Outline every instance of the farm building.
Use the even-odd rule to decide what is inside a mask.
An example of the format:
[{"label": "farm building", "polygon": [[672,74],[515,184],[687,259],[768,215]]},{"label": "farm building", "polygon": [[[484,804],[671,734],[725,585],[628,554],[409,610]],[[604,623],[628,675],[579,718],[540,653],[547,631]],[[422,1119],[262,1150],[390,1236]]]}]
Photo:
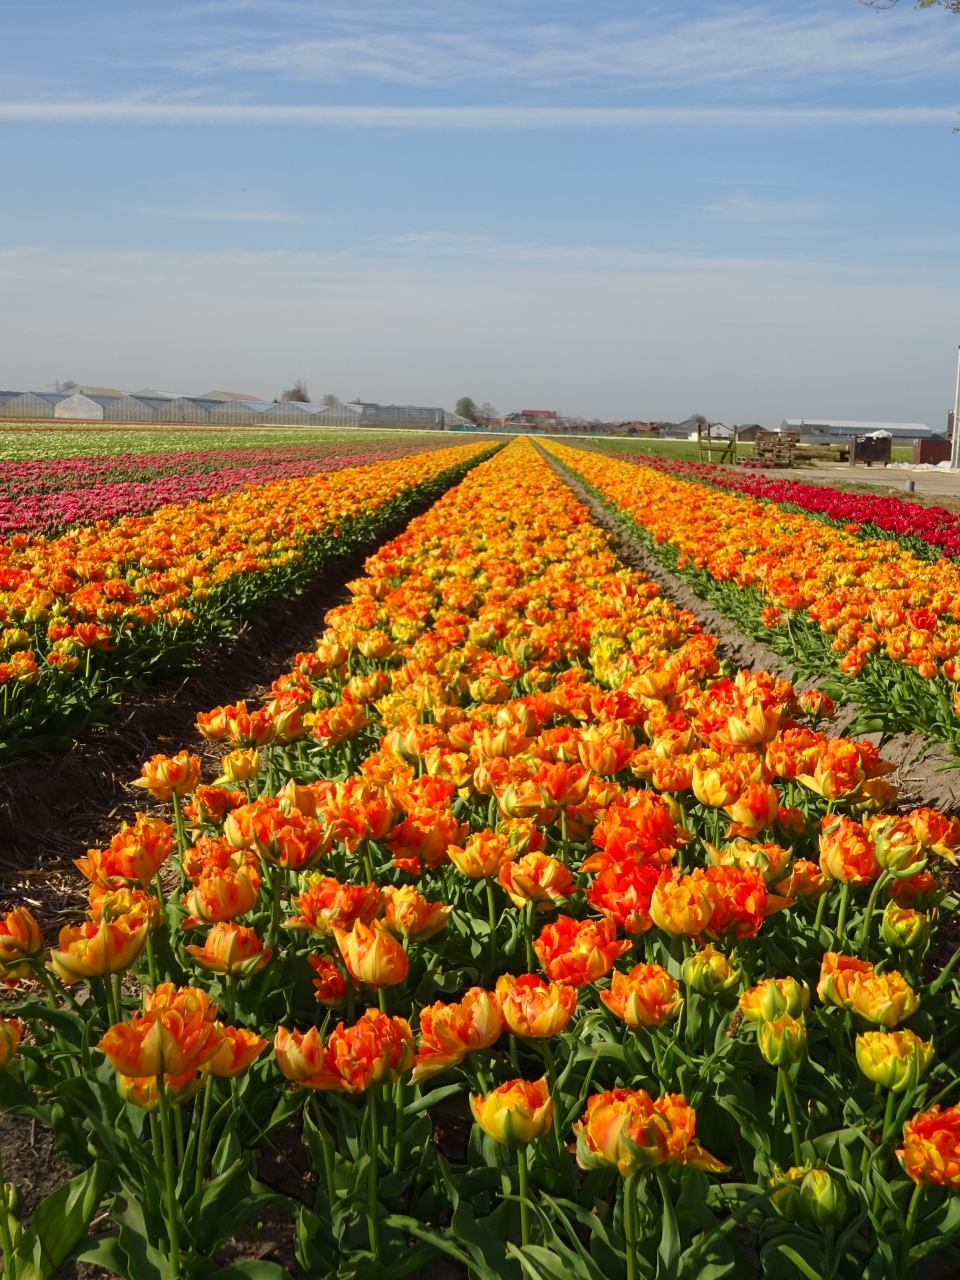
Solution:
[{"label": "farm building", "polygon": [[857,436],[868,436],[880,431],[887,432],[895,440],[909,441],[929,438],[934,434],[928,426],[918,423],[900,423],[869,421],[835,420],[784,419],[780,428],[781,432],[790,430],[799,432],[801,442],[844,441]]}]

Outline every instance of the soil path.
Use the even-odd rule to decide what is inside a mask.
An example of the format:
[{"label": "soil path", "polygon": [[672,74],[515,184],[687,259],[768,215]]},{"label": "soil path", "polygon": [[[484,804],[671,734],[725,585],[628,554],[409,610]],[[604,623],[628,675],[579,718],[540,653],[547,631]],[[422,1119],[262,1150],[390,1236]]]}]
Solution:
[{"label": "soil path", "polygon": [[[662,567],[628,530],[615,513],[545,452],[541,451],[547,463],[590,511],[595,521],[612,535],[615,549],[621,560],[659,585],[665,597],[675,605],[692,613],[708,632],[719,637],[719,654],[739,666],[774,671],[789,679],[795,674],[789,663],[768,647],[747,637],[726,617],[704,601],[682,580]],[[941,744],[933,744],[921,760],[917,759],[927,742],[920,731],[889,736],[878,734],[865,735],[882,749],[883,756],[898,766],[890,780],[900,787],[899,809],[927,805],[945,813],[960,812],[960,763]],[[849,705],[841,708],[836,720],[823,730],[828,736],[841,736],[856,713],[856,706]],[[817,683],[809,680],[796,682],[801,689]]]}]

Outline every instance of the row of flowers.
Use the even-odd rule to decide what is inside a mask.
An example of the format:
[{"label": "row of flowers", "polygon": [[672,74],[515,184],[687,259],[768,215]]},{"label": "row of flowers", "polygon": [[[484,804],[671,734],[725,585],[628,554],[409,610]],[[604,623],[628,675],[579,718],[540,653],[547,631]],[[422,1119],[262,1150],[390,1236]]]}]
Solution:
[{"label": "row of flowers", "polygon": [[371,448],[368,443],[283,445],[257,448],[112,455],[51,460],[39,459],[7,464],[0,485],[0,538],[21,531],[42,533],[49,536],[74,525],[146,514],[168,503],[187,503],[273,481],[303,477],[350,466],[371,465],[446,445],[440,438],[429,444],[397,444]]},{"label": "row of flowers", "polygon": [[[960,515],[937,505],[923,505],[886,494],[845,493],[825,484],[815,484],[738,470],[717,464],[692,462],[645,455],[644,465],[702,483],[823,516],[839,526],[857,525],[856,529],[847,530],[868,538],[893,537],[904,547],[928,558],[936,558],[937,552],[951,556],[960,555]],[[612,455],[623,461],[637,462],[637,456],[620,452]]]},{"label": "row of flowers", "polygon": [[[205,784],[197,756],[154,757],[135,785],[168,808],[139,818],[77,864],[91,885],[88,920],[64,927],[47,960],[35,921],[21,908],[0,927],[0,957],[8,983],[44,982],[52,1008],[21,988],[5,1025],[5,1103],[52,1124],[80,1180],[109,1174],[85,1221],[104,1195],[115,1229],[67,1246],[123,1276],[135,1276],[144,1236],[169,1275],[190,1274],[270,1198],[248,1152],[278,1153],[277,1127],[298,1120],[307,1167],[291,1166],[303,1194],[289,1197],[297,1259],[308,1275],[422,1267],[443,1251],[476,1275],[745,1276],[758,1252],[771,1275],[906,1277],[928,1253],[952,1249],[960,1172],[960,1110],[954,1103],[960,1015],[952,966],[930,966],[940,919],[957,905],[940,873],[960,840],[960,825],[926,808],[896,816],[888,768],[868,742],[824,738],[815,725],[834,714],[830,699],[762,673],[724,671],[713,639],[613,556],[605,537],[527,441],[487,461],[373,557],[312,653],[302,653],[262,707],[220,706],[197,719],[200,732],[223,747],[221,776]],[[8,1258],[24,1248],[29,1232],[3,1213]],[[434,1137],[466,1122],[474,1125],[464,1152]]]},{"label": "row of flowers", "polygon": [[943,558],[931,564],[891,540],[861,538],[859,526],[839,530],[811,516],[789,512],[745,495],[728,493],[657,470],[547,441],[544,447],[628,520],[657,558],[754,637],[761,637],[805,674],[823,677],[832,696],[859,704],[858,729],[920,729],[960,750],[960,663],[960,565]]},{"label": "row of flowers", "polygon": [[6,740],[75,733],[94,710],[103,711],[131,679],[147,671],[175,668],[204,644],[271,599],[295,593],[329,558],[370,541],[385,524],[427,493],[444,487],[483,453],[485,445],[469,444],[291,479],[276,480],[198,501],[165,505],[152,513],[82,526],[56,538],[16,533],[0,546],[0,719]]}]

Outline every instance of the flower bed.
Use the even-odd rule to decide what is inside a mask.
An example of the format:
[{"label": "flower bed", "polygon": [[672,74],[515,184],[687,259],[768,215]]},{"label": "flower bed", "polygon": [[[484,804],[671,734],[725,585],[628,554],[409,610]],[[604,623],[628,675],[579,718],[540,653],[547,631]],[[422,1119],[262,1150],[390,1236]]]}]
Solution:
[{"label": "flower bed", "polygon": [[194,661],[197,650],[273,600],[298,592],[330,558],[374,540],[378,530],[428,493],[443,489],[490,446],[471,444],[303,478],[274,481],[200,501],[163,506],[151,514],[77,528],[55,539],[17,533],[0,546],[0,744],[6,753],[75,734],[135,680]]},{"label": "flower bed", "polygon": [[890,495],[847,494],[830,486],[737,471],[717,464],[690,462],[646,456],[641,460],[635,455],[615,451],[611,456],[625,462],[636,463],[712,486],[825,517],[838,526],[858,525],[857,535],[871,539],[892,537],[902,546],[925,559],[934,559],[943,554],[954,556],[960,554],[960,515],[935,505],[926,506]]},{"label": "flower bed", "polygon": [[860,705],[854,731],[918,729],[960,751],[960,699],[955,686],[960,677],[960,624],[960,566],[943,558],[932,564],[903,549],[894,540],[867,540],[804,515],[782,511],[748,496],[723,492],[643,466],[545,441],[548,451],[589,485],[625,518],[657,558],[751,635],[790,659],[801,672],[823,678],[832,697]]},{"label": "flower bed", "polygon": [[275,446],[266,448],[112,455],[51,460],[35,459],[6,465],[0,484],[0,538],[23,530],[52,536],[70,526],[129,515],[144,515],[170,503],[187,503],[277,480],[298,478],[353,466],[368,466],[437,448],[449,447],[445,439],[427,444],[411,444],[375,449],[360,441],[353,446],[322,444]]},{"label": "flower bed", "polygon": [[[611,554],[605,537],[527,442],[516,442],[480,467],[372,557],[312,653],[302,653],[262,708],[219,706],[197,719],[201,733],[224,748],[221,777],[205,783],[197,756],[154,757],[135,784],[163,805],[77,864],[90,882],[89,920],[65,927],[48,955],[30,914],[14,910],[0,928],[3,977],[45,982],[50,1003],[21,988],[1,1024],[0,1106],[51,1125],[77,1177],[24,1228],[11,1212],[2,1246],[17,1265],[43,1244],[140,1280],[145,1256],[156,1276],[217,1275],[222,1244],[271,1204],[289,1213],[297,1262],[308,1276],[415,1274],[446,1253],[477,1277],[736,1277],[768,1275],[907,1277],[933,1252],[955,1261],[960,1119],[955,1094],[960,1015],[953,969],[928,963],[941,920],[955,904],[940,876],[960,837],[960,825],[929,810],[887,814],[896,796],[875,747],[816,732],[831,703],[763,673],[723,674],[713,639]],[[258,1159],[292,1123],[303,1136],[289,1195],[258,1182]],[[232,1265],[221,1274],[279,1280],[282,1270],[266,1263]],[[86,1234],[99,1210],[110,1215],[105,1231]]]}]

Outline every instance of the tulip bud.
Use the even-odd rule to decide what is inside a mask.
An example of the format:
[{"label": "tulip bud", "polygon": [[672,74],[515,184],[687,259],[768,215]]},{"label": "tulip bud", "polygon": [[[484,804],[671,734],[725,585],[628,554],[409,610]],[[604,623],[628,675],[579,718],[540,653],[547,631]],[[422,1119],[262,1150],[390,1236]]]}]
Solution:
[{"label": "tulip bud", "polygon": [[858,1036],[856,1040],[856,1054],[858,1065],[867,1078],[896,1093],[903,1092],[926,1073],[935,1055],[933,1040],[925,1042],[909,1028],[895,1031],[869,1031]]},{"label": "tulip bud", "polygon": [[470,1104],[476,1123],[495,1141],[504,1144],[526,1145],[544,1136],[552,1127],[554,1108],[547,1077],[534,1082],[518,1079],[505,1083],[486,1095],[471,1095]]},{"label": "tulip bud", "polygon": [[785,1014],[775,1020],[760,1022],[758,1029],[758,1043],[765,1060],[773,1066],[788,1066],[801,1061],[806,1053],[806,1029],[802,1017],[795,1018]]},{"label": "tulip bud", "polygon": [[845,1218],[847,1210],[847,1199],[841,1183],[825,1169],[811,1169],[803,1179],[800,1189],[800,1201],[804,1216],[821,1228],[838,1224]]},{"label": "tulip bud", "polygon": [[681,969],[681,976],[686,985],[700,994],[710,996],[729,990],[739,984],[742,972],[733,965],[725,954],[710,943],[705,947],[694,952],[684,960]]},{"label": "tulip bud", "polygon": [[810,1170],[808,1166],[797,1166],[785,1170],[777,1169],[767,1182],[774,1189],[770,1196],[770,1204],[778,1215],[786,1221],[794,1222],[800,1220],[804,1215],[804,1209],[801,1199],[801,1187],[804,1179]]},{"label": "tulip bud", "polygon": [[916,910],[899,906],[895,901],[891,900],[887,905],[884,911],[881,928],[881,936],[888,945],[907,950],[921,950],[926,947],[931,935],[931,924],[928,916]]},{"label": "tulip bud", "polygon": [[806,983],[789,977],[767,979],[740,995],[739,1006],[745,1018],[752,1022],[772,1021],[784,1014],[794,1018],[800,1018],[809,1005],[810,991]]},{"label": "tulip bud", "polygon": [[870,822],[868,833],[874,845],[876,860],[883,869],[899,877],[906,877],[916,874],[924,869],[927,859],[921,842],[914,829],[908,821],[892,815],[884,815]]},{"label": "tulip bud", "polygon": [[406,976],[409,968],[406,954],[397,939],[378,921],[374,921],[371,928],[358,919],[350,933],[335,927],[334,932],[341,955],[353,979],[373,986],[392,985],[401,982]]},{"label": "tulip bud", "polygon": [[228,781],[234,783],[244,783],[257,777],[260,769],[260,755],[256,748],[243,749],[239,748],[224,756],[221,761],[222,775],[216,782]]}]

